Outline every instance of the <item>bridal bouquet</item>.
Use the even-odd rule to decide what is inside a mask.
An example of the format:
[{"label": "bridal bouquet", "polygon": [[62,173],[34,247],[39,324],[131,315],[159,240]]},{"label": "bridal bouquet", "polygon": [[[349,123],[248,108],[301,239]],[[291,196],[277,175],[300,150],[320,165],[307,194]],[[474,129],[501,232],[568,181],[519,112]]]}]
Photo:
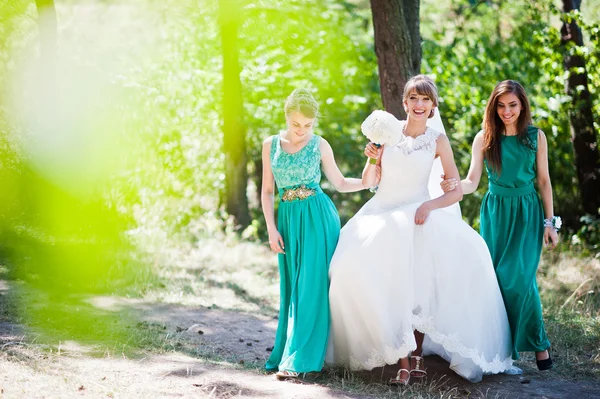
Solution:
[{"label": "bridal bouquet", "polygon": [[[401,137],[402,131],[402,124],[394,115],[382,110],[375,110],[364,121],[361,126],[362,133],[372,142],[378,146],[385,145],[394,145],[398,143]],[[372,164],[375,164],[377,160],[372,158],[368,161]]]}]

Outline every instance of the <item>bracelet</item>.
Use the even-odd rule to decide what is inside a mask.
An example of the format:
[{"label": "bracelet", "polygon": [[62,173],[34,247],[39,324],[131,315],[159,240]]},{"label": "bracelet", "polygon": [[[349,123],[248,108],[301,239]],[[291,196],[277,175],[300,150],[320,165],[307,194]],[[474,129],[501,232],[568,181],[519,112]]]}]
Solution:
[{"label": "bracelet", "polygon": [[554,216],[550,219],[544,219],[543,223],[544,227],[551,227],[557,231],[559,231],[562,225],[562,219],[558,216]]}]

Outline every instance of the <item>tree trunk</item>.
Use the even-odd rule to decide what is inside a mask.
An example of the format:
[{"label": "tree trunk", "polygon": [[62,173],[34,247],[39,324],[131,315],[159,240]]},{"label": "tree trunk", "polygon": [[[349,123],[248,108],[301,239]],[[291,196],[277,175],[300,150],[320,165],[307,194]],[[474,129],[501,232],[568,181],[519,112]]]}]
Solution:
[{"label": "tree trunk", "polygon": [[248,175],[247,168],[247,162],[245,128],[243,120],[243,106],[237,43],[237,34],[239,23],[239,5],[236,0],[220,0],[219,5],[219,19],[223,58],[223,126],[224,142],[223,149],[225,157],[225,198],[226,211],[235,218],[236,224],[242,228],[248,227],[250,221],[246,192]]},{"label": "tree trunk", "polygon": [[261,192],[263,180],[263,169],[262,158],[257,158],[253,160],[254,166],[254,178],[256,189],[256,203],[258,204],[258,208],[261,209],[262,205]]},{"label": "tree trunk", "polygon": [[57,19],[55,7],[53,0],[35,0],[38,16],[38,26],[40,37],[40,53],[43,60],[50,60],[54,56],[57,36]]},{"label": "tree trunk", "polygon": [[419,27],[419,14],[420,4],[419,0],[370,0],[373,20],[375,41],[375,50],[378,60],[378,64],[381,92],[384,108],[398,118],[404,119],[406,116],[402,102],[402,97],[404,86],[411,77],[419,73],[421,61],[421,41]]},{"label": "tree trunk", "polygon": [[[561,41],[566,47],[564,59],[564,67],[568,74],[566,85],[566,92],[572,99],[572,107],[569,115],[576,168],[578,177],[580,194],[584,211],[589,214],[599,215],[600,201],[600,157],[597,145],[597,135],[593,123],[592,101],[588,86],[588,77],[584,58],[573,52],[575,46],[583,46],[583,39],[581,30],[574,20],[569,23],[564,22],[561,31]],[[580,8],[582,0],[563,0],[563,11],[567,13]]]}]

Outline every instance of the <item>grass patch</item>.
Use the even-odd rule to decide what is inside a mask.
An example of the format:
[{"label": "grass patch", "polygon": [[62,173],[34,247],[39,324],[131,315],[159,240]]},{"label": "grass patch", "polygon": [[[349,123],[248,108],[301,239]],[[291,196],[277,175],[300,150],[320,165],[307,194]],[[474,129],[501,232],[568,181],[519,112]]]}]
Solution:
[{"label": "grass patch", "polygon": [[34,337],[35,342],[57,351],[61,342],[74,341],[90,348],[89,355],[98,356],[114,355],[134,357],[144,350],[165,351],[177,349],[177,342],[166,335],[167,326],[156,323],[139,322],[133,315],[122,312],[111,312],[94,306],[87,301],[88,296],[80,295],[63,295],[34,288],[24,283],[13,283],[10,292],[2,301],[5,309],[9,309],[4,316],[13,322],[26,326],[27,336]]},{"label": "grass patch", "polygon": [[546,251],[543,256],[538,275],[538,280],[548,335],[552,345],[551,352],[553,357],[556,361],[556,372],[566,377],[572,378],[585,379],[589,378],[600,379],[600,262],[599,258],[582,257],[577,253],[565,253]]},{"label": "grass patch", "polygon": [[272,317],[278,313],[279,289],[277,259],[265,246],[254,243],[213,239],[192,244],[172,242],[167,245],[169,249],[155,253],[157,274],[164,286],[149,291],[145,297],[151,301],[191,306],[201,306],[256,313]]}]

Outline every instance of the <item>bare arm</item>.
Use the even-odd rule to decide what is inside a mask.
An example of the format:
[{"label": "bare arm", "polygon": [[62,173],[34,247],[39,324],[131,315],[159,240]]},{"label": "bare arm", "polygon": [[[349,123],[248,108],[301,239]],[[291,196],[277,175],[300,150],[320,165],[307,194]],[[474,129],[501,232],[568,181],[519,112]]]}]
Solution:
[{"label": "bare arm", "polygon": [[[437,140],[437,154],[440,158],[445,176],[452,178],[460,179],[458,170],[454,161],[452,149],[448,138],[444,135],[440,135]],[[446,193],[439,197],[429,201],[432,209],[436,209],[446,207],[462,200],[463,194],[461,186],[456,188],[456,189]]]},{"label": "bare arm", "polygon": [[262,154],[263,174],[261,193],[261,198],[262,208],[266,223],[269,237],[269,243],[272,250],[278,253],[284,253],[284,245],[283,240],[277,229],[274,214],[274,177],[271,166],[270,153],[273,137],[270,137],[263,142]]},{"label": "bare arm", "polygon": [[[536,161],[537,173],[537,183],[540,193],[545,216],[546,219],[552,219],[554,215],[553,208],[553,198],[551,180],[550,180],[548,164],[548,146],[545,134],[540,129],[538,132],[538,141]],[[544,234],[544,242],[547,246],[550,243],[553,247],[558,243],[558,236],[555,229],[551,227],[546,227]]]},{"label": "bare arm", "polygon": [[[461,186],[457,186],[454,190],[446,192],[441,196],[425,202],[417,209],[415,216],[415,224],[424,224],[431,210],[447,207],[461,200],[463,196],[463,194]],[[445,176],[450,179],[453,178],[460,179],[459,173],[453,158],[453,154],[449,140],[446,135],[440,135],[437,140],[437,146],[436,153],[440,158]]]},{"label": "bare arm", "polygon": [[320,142],[321,160],[324,174],[335,189],[339,192],[354,192],[359,191],[365,188],[361,180],[357,178],[347,178],[343,176],[336,163],[332,149],[330,145],[325,139],[321,138]]},{"label": "bare arm", "polygon": [[470,194],[476,191],[478,187],[483,171],[484,162],[483,141],[483,132],[479,132],[475,137],[472,147],[472,154],[470,167],[466,178],[461,181],[462,190],[464,194]]},{"label": "bare arm", "polygon": [[[381,177],[381,156],[383,152],[383,147],[377,147],[374,143],[370,143],[366,145],[364,152],[368,158],[362,173],[362,182],[365,187],[370,188],[374,187],[378,185]],[[370,158],[377,159],[376,164],[370,164]]]}]

